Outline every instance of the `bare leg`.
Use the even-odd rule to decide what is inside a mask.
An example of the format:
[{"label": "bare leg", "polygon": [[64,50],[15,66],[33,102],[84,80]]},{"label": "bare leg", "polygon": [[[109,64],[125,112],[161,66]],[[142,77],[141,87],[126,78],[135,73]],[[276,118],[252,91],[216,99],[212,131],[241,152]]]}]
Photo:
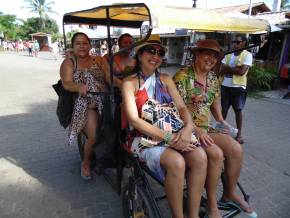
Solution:
[{"label": "bare leg", "polygon": [[243,144],[242,133],[242,120],[243,116],[242,115],[242,111],[240,110],[235,110],[235,115],[236,123],[238,131],[237,135],[237,139],[239,143]]},{"label": "bare leg", "polygon": [[226,189],[224,191],[223,198],[226,200],[231,200],[235,201],[240,204],[243,208],[245,208],[247,212],[251,212],[254,210],[253,209],[249,207],[248,203],[241,197],[237,195],[235,191],[240,173],[242,167],[243,159],[243,150],[240,144],[237,142],[231,137],[229,135],[216,133],[211,133],[210,135],[218,146],[221,148],[224,154],[225,158],[224,168],[225,174],[225,185]]},{"label": "bare leg", "polygon": [[221,86],[221,106],[223,119],[226,120],[227,114],[230,107],[231,106],[230,101],[230,92],[228,87]]},{"label": "bare leg", "polygon": [[183,191],[185,171],[185,164],[184,159],[180,153],[172,149],[168,148],[163,153],[160,158],[160,162],[162,166],[166,169],[165,188],[165,190],[170,207],[172,211],[173,218],[183,218]]},{"label": "bare leg", "polygon": [[226,120],[227,116],[228,110],[222,110],[222,115],[224,120]]},{"label": "bare leg", "polygon": [[207,199],[207,205],[208,213],[209,217],[217,218],[221,218],[220,212],[219,212],[217,204],[216,194],[218,182],[221,174],[222,166],[224,158],[223,155],[222,151],[218,146],[214,145],[214,146],[207,147],[203,147],[207,155],[208,160],[207,173],[206,183]]},{"label": "bare leg", "polygon": [[82,165],[82,171],[85,176],[89,176],[90,174],[90,162],[92,157],[93,151],[93,145],[95,144],[96,140],[96,132],[98,120],[98,115],[96,111],[92,109],[89,109],[88,112],[87,118],[87,122],[85,127],[85,131],[87,135],[88,138],[86,143],[84,146],[84,157]]},{"label": "bare leg", "polygon": [[204,187],[206,176],[207,162],[207,158],[205,153],[202,148],[197,148],[193,151],[183,153],[187,168],[186,173],[187,182],[188,194],[188,210],[189,208],[188,218],[198,218],[199,216],[199,210],[202,192],[202,191]]}]

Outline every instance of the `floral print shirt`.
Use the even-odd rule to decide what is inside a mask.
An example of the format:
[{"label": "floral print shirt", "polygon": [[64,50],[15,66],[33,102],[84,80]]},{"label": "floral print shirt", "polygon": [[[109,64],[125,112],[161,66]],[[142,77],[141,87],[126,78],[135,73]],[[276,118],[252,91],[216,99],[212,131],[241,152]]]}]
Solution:
[{"label": "floral print shirt", "polygon": [[210,107],[215,100],[220,94],[220,87],[218,78],[216,74],[212,71],[207,74],[206,83],[207,84],[203,85],[197,81],[195,72],[192,67],[188,67],[180,70],[177,72],[173,79],[178,89],[180,94],[188,108],[191,113],[194,123],[199,127],[209,130],[209,125],[211,114]]}]

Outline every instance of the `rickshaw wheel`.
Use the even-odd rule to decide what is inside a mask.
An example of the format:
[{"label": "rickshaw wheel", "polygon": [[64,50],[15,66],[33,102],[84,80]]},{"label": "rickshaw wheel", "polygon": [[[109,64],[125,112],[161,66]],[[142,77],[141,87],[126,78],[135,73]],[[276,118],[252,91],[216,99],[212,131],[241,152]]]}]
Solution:
[{"label": "rickshaw wheel", "polygon": [[[124,218],[144,218],[159,217],[155,211],[154,212],[153,206],[150,202],[150,199],[149,194],[144,185],[143,186],[141,181],[139,182],[128,182],[128,184],[124,187],[122,195],[123,209],[123,214]],[[131,181],[133,180],[132,178]]]}]

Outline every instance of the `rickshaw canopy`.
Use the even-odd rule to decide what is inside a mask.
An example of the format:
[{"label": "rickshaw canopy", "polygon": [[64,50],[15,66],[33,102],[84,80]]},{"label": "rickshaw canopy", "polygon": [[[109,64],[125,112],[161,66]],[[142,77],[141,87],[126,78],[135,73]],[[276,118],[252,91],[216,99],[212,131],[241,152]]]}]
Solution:
[{"label": "rickshaw canopy", "polygon": [[205,9],[155,5],[150,6],[150,11],[144,3],[126,4],[121,4],[116,4],[104,6],[100,6],[95,8],[79,11],[67,13],[63,16],[63,24],[75,24],[100,25],[106,26],[108,24],[113,27],[115,26],[119,27],[140,28],[144,22],[148,21],[150,22],[152,18],[153,27],[158,28],[170,27],[175,28],[188,29],[203,32],[208,32],[212,31],[219,32],[234,32],[254,34],[268,32],[270,27],[268,21],[260,19],[250,18],[244,18],[230,17],[212,10]]},{"label": "rickshaw canopy", "polygon": [[219,32],[234,32],[254,34],[259,33],[266,33],[269,29],[269,25],[268,21],[260,19],[248,18],[242,18],[228,17],[220,13],[214,12],[216,11],[205,9],[191,8],[168,6],[160,6],[156,7],[150,7],[152,15],[152,21],[154,27],[171,27],[176,28],[189,29],[202,32],[214,31]]},{"label": "rickshaw canopy", "polygon": [[79,11],[67,13],[63,16],[63,24],[77,24],[98,25],[102,25],[106,26],[108,24],[113,27],[115,26],[119,27],[140,28],[144,21],[150,21],[151,17],[150,12],[146,5],[142,3],[138,3],[134,4],[117,4],[104,6],[100,6],[95,8]]}]

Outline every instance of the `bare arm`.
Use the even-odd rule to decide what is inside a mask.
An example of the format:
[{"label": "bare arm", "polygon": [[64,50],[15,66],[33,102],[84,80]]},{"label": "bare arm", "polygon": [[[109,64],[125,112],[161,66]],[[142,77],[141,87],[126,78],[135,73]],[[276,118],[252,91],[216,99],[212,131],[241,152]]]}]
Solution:
[{"label": "bare arm", "polygon": [[218,98],[216,98],[210,107],[211,112],[214,118],[217,122],[223,122],[224,120],[222,115],[221,110],[220,102]]},{"label": "bare arm", "polygon": [[220,72],[222,72],[224,74],[233,74],[242,76],[243,75],[246,73],[250,66],[246,65],[239,66],[233,67],[227,66],[229,65],[222,64]]},{"label": "bare arm", "polygon": [[73,80],[73,64],[71,60],[69,59],[65,59],[62,63],[60,69],[60,75],[62,83],[65,89],[71,92],[77,92],[82,95],[85,95],[87,91],[87,86],[84,84],[76,84]]},{"label": "bare arm", "polygon": [[185,104],[176,87],[172,79],[167,75],[161,75],[162,82],[166,84],[167,88],[167,89],[175,104],[177,108],[181,118],[182,119],[184,123],[184,127],[174,136],[171,146],[176,149],[179,150],[184,151],[188,151],[192,150],[196,148],[194,143],[195,143],[192,139],[192,133],[194,130],[194,124],[193,124],[191,116]]},{"label": "bare arm", "polygon": [[193,124],[191,116],[185,104],[176,87],[172,79],[167,75],[162,75],[161,80],[166,83],[167,89],[175,104],[179,112],[180,116],[184,123],[185,127],[185,128],[189,128],[190,131],[193,131]]},{"label": "bare arm", "polygon": [[220,102],[218,98],[216,98],[214,102],[212,104],[210,108],[211,110],[211,112],[214,118],[218,123],[222,123],[224,127],[223,128],[223,129],[218,130],[223,133],[228,134],[230,133],[232,128],[231,125],[224,120],[222,115],[221,110]]},{"label": "bare arm", "polygon": [[153,138],[157,140],[163,140],[166,132],[158,128],[139,118],[137,108],[135,101],[135,95],[136,79],[135,79],[131,77],[124,80],[122,86],[122,92],[124,107],[126,114],[128,120],[131,125],[140,132]]},{"label": "bare arm", "polygon": [[[105,79],[108,84],[111,84],[110,69],[107,58],[109,58],[105,55],[106,56],[102,57],[102,63],[101,63],[103,71],[104,71],[105,75]],[[120,88],[121,90],[122,86],[122,81],[113,75],[113,84]]]}]

